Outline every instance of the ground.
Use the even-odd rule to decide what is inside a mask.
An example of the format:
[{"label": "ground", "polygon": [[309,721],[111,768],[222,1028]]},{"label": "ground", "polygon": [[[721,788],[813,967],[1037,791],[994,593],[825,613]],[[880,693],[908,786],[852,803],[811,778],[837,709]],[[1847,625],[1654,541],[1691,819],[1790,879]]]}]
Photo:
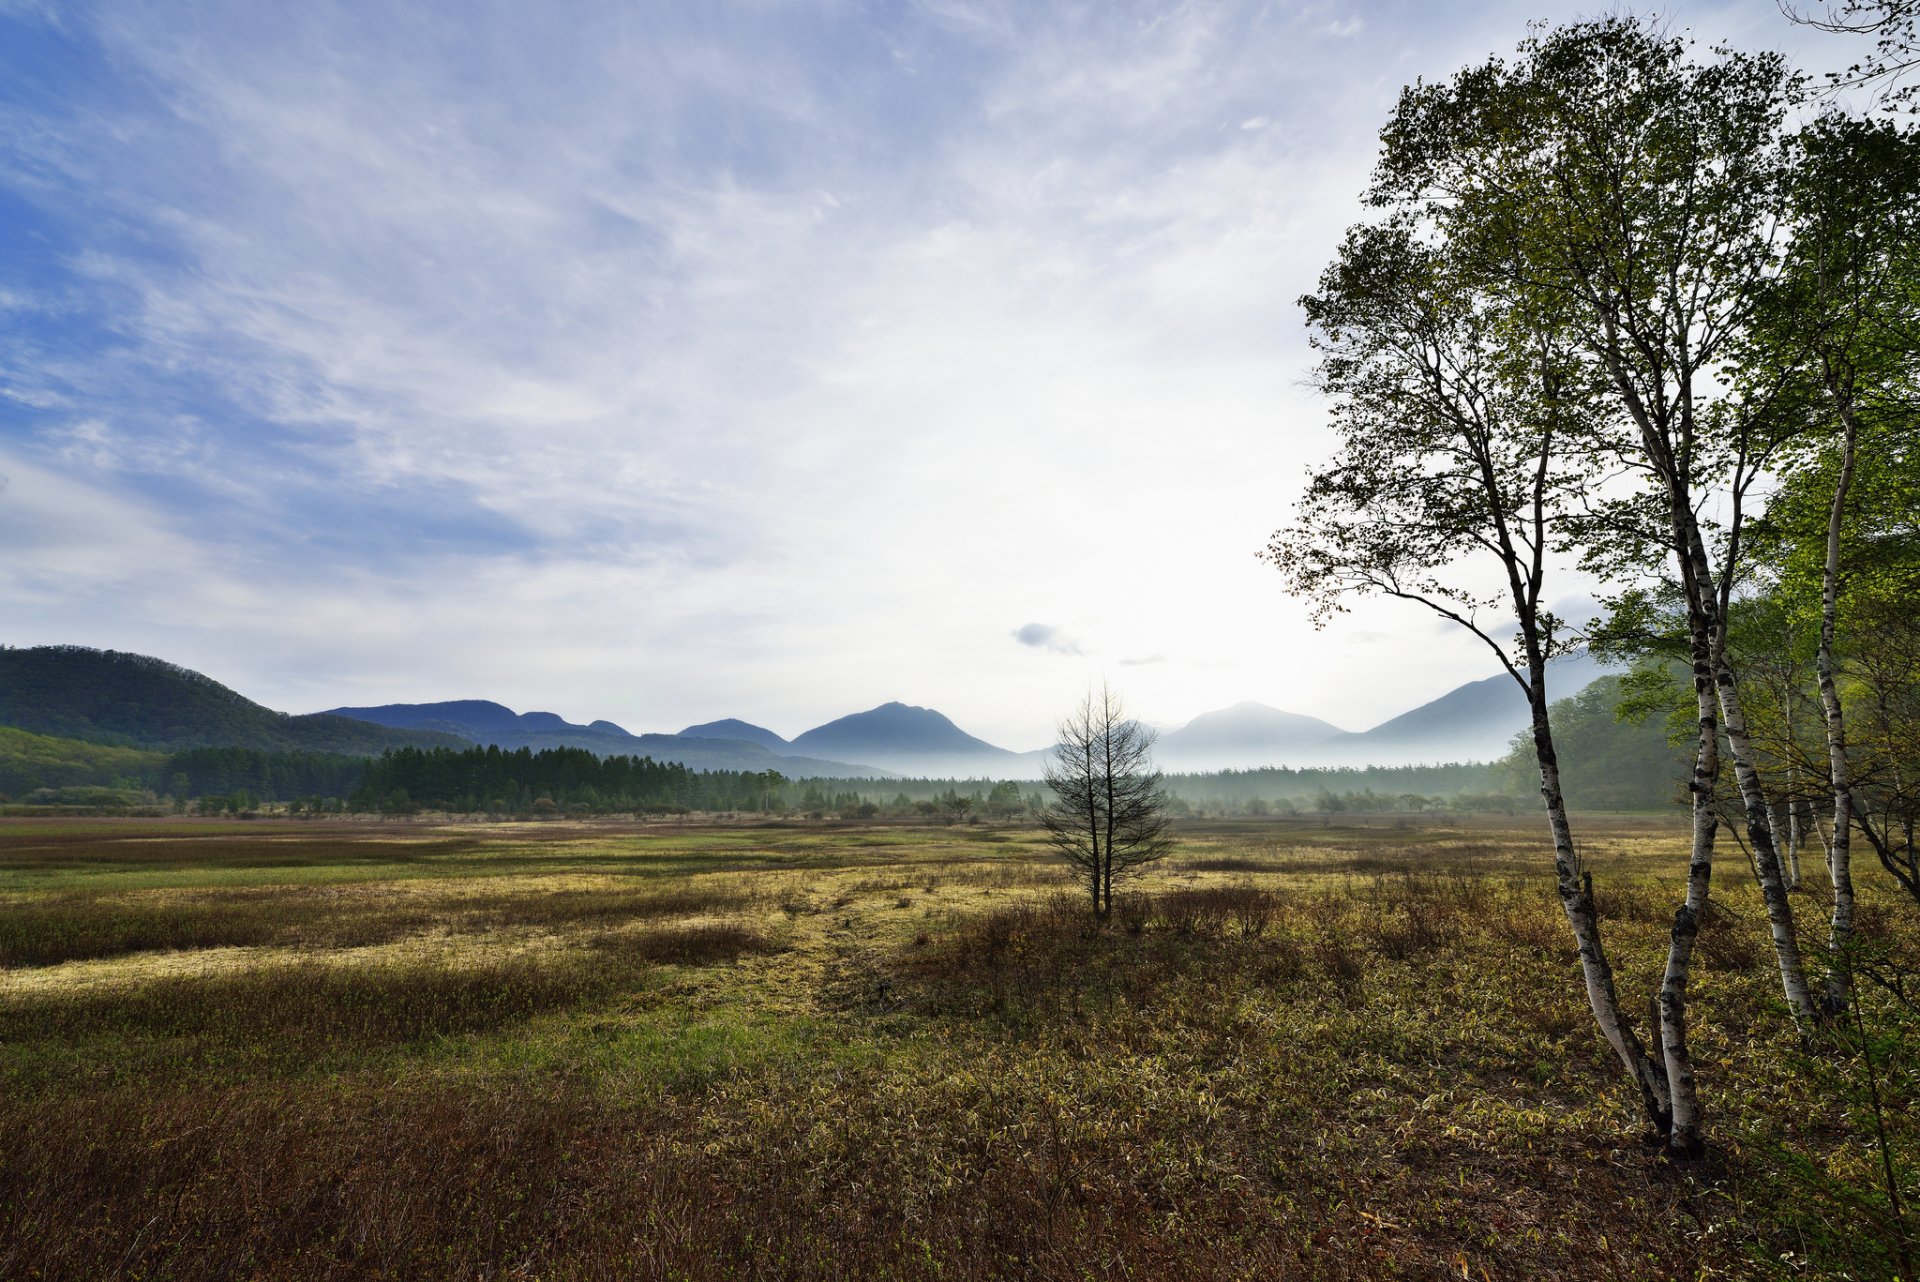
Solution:
[{"label": "ground", "polygon": [[[1595,1278],[1893,1276],[1905,1227],[1885,1174],[1914,1197],[1913,1012],[1872,988],[1856,1035],[1802,1041],[1784,1017],[1757,894],[1737,848],[1724,851],[1696,989],[1696,1046],[1714,1146],[1706,1162],[1675,1166],[1657,1155],[1587,1014],[1538,819],[1416,818],[1187,823],[1172,855],[1100,926],[1032,827],[640,822],[0,820],[0,1278]],[[1685,830],[1677,815],[1580,820],[1631,1009],[1651,994],[1684,867]],[[1869,877],[1862,924],[1883,952],[1912,947],[1920,914]],[[1809,941],[1817,942],[1824,905],[1816,892],[1795,897]]]}]

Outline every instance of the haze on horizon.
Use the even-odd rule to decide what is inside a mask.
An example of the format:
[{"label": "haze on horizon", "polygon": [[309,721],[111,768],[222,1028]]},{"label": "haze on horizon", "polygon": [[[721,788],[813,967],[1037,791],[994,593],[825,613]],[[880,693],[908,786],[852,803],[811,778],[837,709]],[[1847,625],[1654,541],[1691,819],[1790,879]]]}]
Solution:
[{"label": "haze on horizon", "polygon": [[[1042,6],[935,0],[896,4],[576,5],[566,20],[508,5],[254,7],[0,2],[0,474],[4,644],[70,643],[157,654],[284,710],[475,697],[648,731],[737,716],[786,734],[893,699],[937,708],[990,742],[1034,749],[1077,692],[1106,677],[1144,718],[1169,725],[1247,699],[1362,729],[1493,669],[1478,645],[1408,608],[1362,607],[1320,635],[1254,554],[1288,514],[1304,466],[1327,452],[1296,303],[1355,218],[1378,128],[1400,87],[1512,49],[1530,18],[1571,19],[1592,5],[1273,4]],[[1697,37],[1841,66],[1851,52],[1751,1],[1666,8]]]}]

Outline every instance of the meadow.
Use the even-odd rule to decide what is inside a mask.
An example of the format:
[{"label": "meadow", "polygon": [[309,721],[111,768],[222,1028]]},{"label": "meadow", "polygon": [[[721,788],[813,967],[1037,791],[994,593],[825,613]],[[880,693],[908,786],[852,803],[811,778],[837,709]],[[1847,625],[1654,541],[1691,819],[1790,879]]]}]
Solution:
[{"label": "meadow", "polygon": [[[1866,984],[1857,1034],[1802,1043],[1784,1014],[1758,897],[1736,847],[1723,852],[1696,985],[1696,1058],[1711,1114],[1709,1159],[1677,1166],[1643,1143],[1623,1084],[1587,1014],[1537,819],[1429,817],[1185,822],[1170,856],[1098,927],[1033,827],[809,823],[0,820],[0,1278],[1595,1278],[1893,1277],[1915,1195],[1920,1027],[1899,992]],[[1682,817],[1583,817],[1624,994],[1651,993],[1686,856]],[[1872,869],[1863,874],[1862,932],[1890,983],[1920,946],[1920,916]],[[1817,884],[1796,898],[1812,939],[1823,907]]]}]

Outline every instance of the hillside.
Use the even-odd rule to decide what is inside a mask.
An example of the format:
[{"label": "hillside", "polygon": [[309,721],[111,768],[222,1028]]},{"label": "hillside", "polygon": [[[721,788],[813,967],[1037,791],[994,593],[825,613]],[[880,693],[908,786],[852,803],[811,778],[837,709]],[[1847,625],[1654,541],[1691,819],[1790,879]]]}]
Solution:
[{"label": "hillside", "polygon": [[314,751],[371,756],[396,745],[461,746],[464,740],[426,730],[399,730],[328,714],[292,716],[265,708],[202,674],[148,656],[71,646],[0,649],[0,724],[44,735],[119,746],[171,751],[200,747],[245,747],[271,751]]},{"label": "hillside", "polygon": [[[1638,722],[1617,720],[1615,712],[1622,700],[1621,676],[1607,674],[1583,688],[1576,696],[1554,702],[1549,712],[1567,803],[1578,809],[1658,809],[1673,805],[1682,797],[1690,768],[1687,753],[1668,744],[1663,718],[1654,716]],[[1507,791],[1529,795],[1539,787],[1538,769],[1530,734],[1514,737],[1508,754],[1493,765]]]},{"label": "hillside", "polygon": [[[1461,685],[1367,730],[1355,733],[1320,719],[1249,701],[1199,715],[1183,726],[1160,734],[1155,755],[1164,768],[1174,771],[1250,770],[1281,766],[1322,769],[1407,766],[1451,762],[1492,762],[1504,756],[1513,736],[1529,722],[1525,697],[1511,677],[1503,673]],[[1550,669],[1551,690],[1560,695],[1574,695],[1602,673],[1599,664],[1586,654],[1554,659]]]},{"label": "hillside", "polygon": [[91,786],[118,787],[146,787],[161,774],[168,758],[163,753],[42,735],[10,727],[0,727],[0,794],[16,798],[35,789]]},{"label": "hillside", "polygon": [[[1530,724],[1526,697],[1512,677],[1503,673],[1459,686],[1444,695],[1355,736],[1350,751],[1366,761],[1389,762],[1432,760],[1495,760],[1505,755],[1513,736]],[[1548,677],[1548,694],[1572,697],[1599,678],[1603,669],[1589,654],[1577,654],[1551,660]]]}]

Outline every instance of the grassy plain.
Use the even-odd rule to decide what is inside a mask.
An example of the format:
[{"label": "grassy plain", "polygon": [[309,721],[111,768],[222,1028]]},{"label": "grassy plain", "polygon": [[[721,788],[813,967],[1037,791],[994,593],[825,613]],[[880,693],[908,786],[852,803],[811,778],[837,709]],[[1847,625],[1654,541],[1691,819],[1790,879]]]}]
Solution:
[{"label": "grassy plain", "polygon": [[[1178,850],[1097,930],[1032,828],[748,824],[0,821],[0,1278],[1747,1278],[1894,1275],[1901,1226],[1886,1196],[1881,1136],[1912,1198],[1919,1043],[1910,1009],[1876,988],[1864,1004],[1869,1046],[1803,1046],[1783,1017],[1757,894],[1735,848],[1722,861],[1697,984],[1696,1054],[1715,1132],[1710,1161],[1676,1169],[1650,1151],[1585,1009],[1536,820],[1189,823]],[[1672,818],[1589,818],[1580,826],[1606,905],[1624,993],[1651,993],[1683,867],[1684,831]],[[1861,922],[1877,950],[1913,950],[1917,915],[1870,875]],[[1812,939],[1823,907],[1817,892],[1796,897]]]}]

